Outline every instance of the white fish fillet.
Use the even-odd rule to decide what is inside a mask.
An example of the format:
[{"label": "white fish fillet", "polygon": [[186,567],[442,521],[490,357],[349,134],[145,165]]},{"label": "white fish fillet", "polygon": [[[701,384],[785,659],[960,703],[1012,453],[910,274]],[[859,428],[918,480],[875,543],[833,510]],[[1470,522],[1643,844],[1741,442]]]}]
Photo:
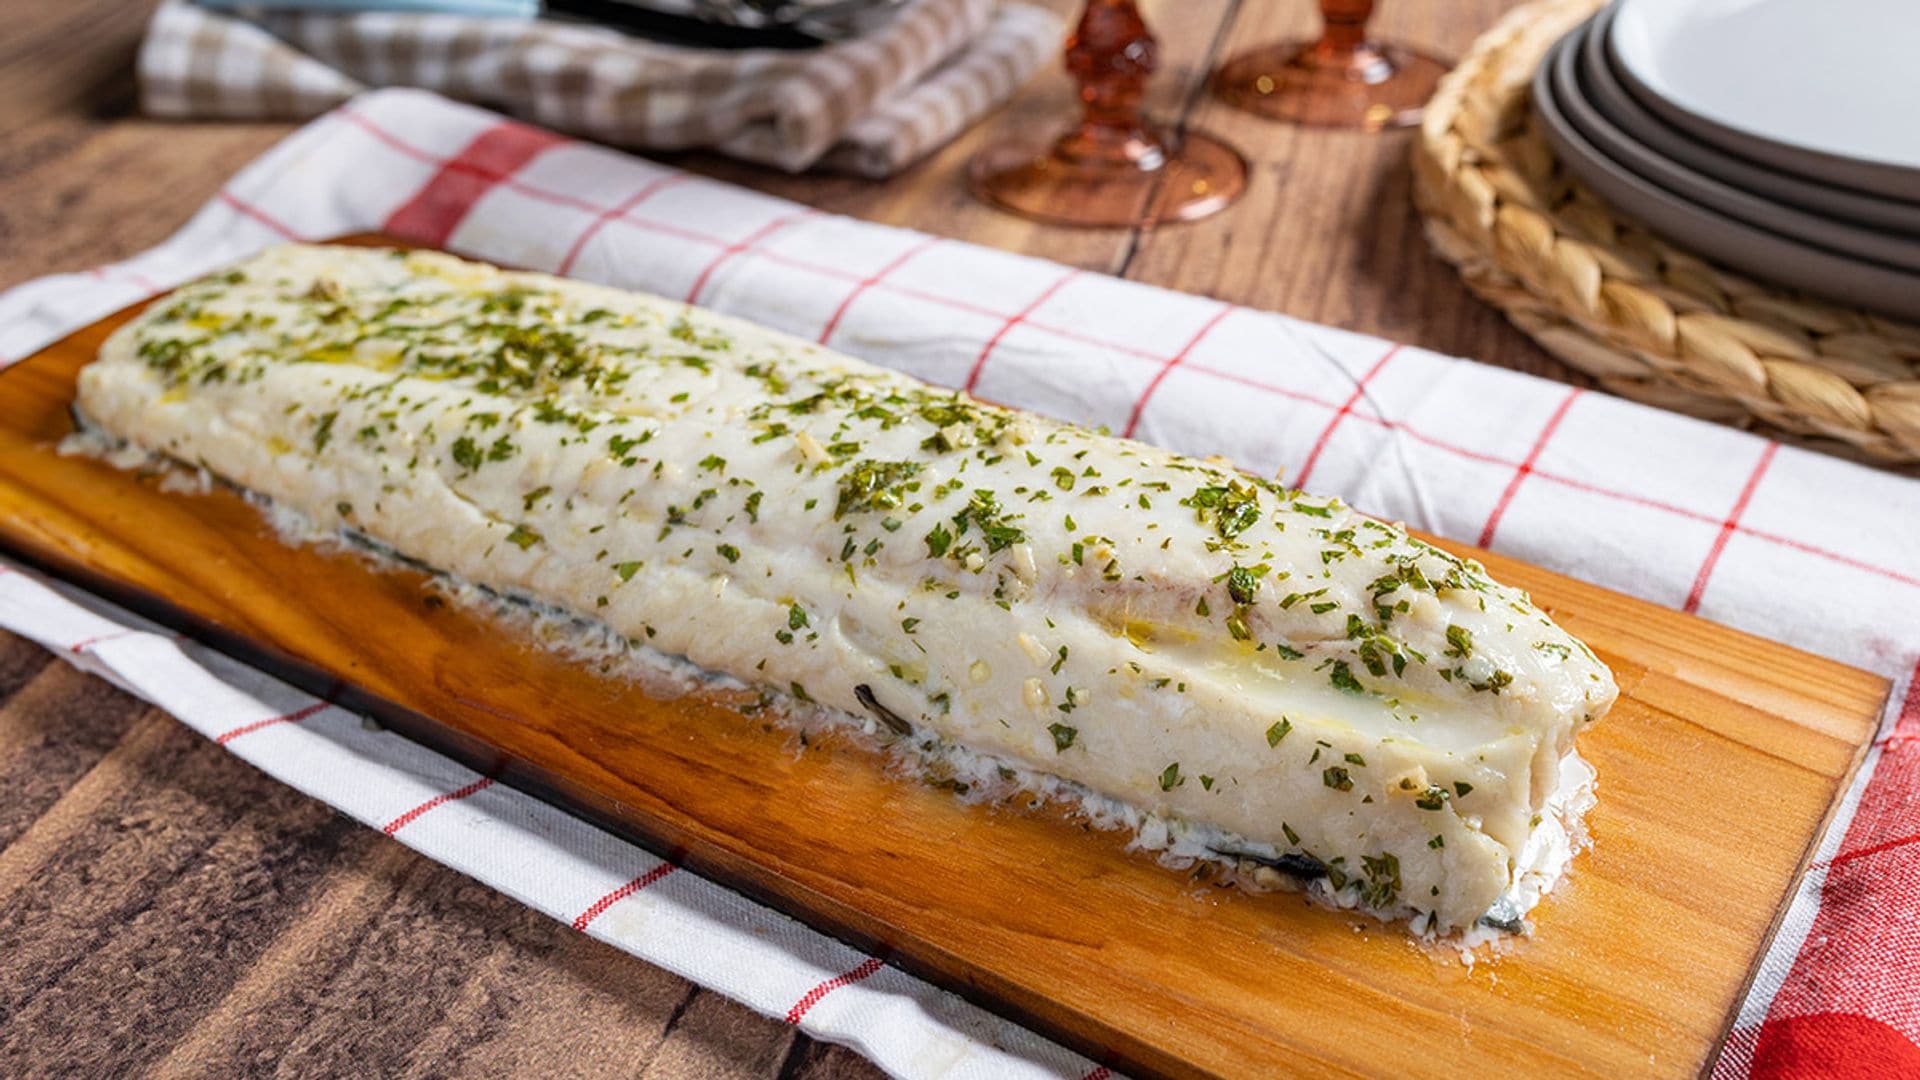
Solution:
[{"label": "white fish fillet", "polygon": [[629,638],[751,683],[917,729],[1204,831],[1222,849],[1310,878],[1336,899],[1444,932],[1523,911],[1555,875],[1579,781],[1574,734],[1608,709],[1617,691],[1605,666],[1516,591],[1491,582],[1482,571],[1343,506],[1193,459],[975,401],[754,326],[661,299],[417,253],[287,245],[181,291],[115,333],[80,378],[80,408],[112,435],[211,472],[462,578],[597,618]]}]

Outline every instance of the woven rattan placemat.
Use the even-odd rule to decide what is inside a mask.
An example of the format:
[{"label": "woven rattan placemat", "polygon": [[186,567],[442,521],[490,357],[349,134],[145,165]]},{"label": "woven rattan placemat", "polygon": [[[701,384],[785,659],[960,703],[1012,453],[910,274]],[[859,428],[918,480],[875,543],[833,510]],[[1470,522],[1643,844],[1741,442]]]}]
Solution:
[{"label": "woven rattan placemat", "polygon": [[1540,0],[1516,9],[1478,39],[1429,104],[1414,150],[1415,194],[1435,250],[1458,268],[1469,286],[1553,354],[1624,397],[1741,426],[1756,422],[1821,448],[1890,465],[1920,464],[1920,328],[1752,280],[1666,243],[1586,190],[1559,166],[1530,109],[1530,79],[1548,46],[1601,6],[1598,0]]}]

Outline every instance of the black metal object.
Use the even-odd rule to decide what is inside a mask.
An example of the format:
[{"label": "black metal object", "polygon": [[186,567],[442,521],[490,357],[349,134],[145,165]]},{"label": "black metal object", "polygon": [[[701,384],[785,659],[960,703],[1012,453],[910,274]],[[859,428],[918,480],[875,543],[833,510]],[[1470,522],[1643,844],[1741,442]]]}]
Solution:
[{"label": "black metal object", "polygon": [[710,20],[663,11],[627,0],[545,0],[544,6],[547,14],[581,19],[650,39],[716,49],[756,49],[801,50],[815,48],[825,44],[825,40],[791,23],[772,23],[762,26],[749,26]]}]

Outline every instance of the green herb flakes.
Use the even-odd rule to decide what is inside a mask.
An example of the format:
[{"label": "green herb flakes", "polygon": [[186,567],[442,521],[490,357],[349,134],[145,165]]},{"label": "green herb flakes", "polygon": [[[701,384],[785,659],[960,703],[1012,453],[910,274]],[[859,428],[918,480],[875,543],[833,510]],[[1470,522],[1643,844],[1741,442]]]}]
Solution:
[{"label": "green herb flakes", "polygon": [[484,455],[476,443],[468,436],[460,436],[451,445],[450,452],[453,459],[457,464],[470,471],[478,469],[484,460]]}]

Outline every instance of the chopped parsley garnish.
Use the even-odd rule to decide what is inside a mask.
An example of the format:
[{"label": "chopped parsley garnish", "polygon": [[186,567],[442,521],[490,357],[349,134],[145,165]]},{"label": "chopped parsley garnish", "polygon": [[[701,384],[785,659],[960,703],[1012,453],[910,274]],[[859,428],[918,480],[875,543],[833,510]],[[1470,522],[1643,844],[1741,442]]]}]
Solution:
[{"label": "chopped parsley garnish", "polygon": [[318,419],[313,439],[314,448],[316,452],[323,450],[330,440],[332,429],[338,415],[336,410],[321,415]]},{"label": "chopped parsley garnish", "polygon": [[1360,887],[1360,898],[1375,909],[1388,907],[1396,899],[1402,885],[1400,869],[1397,857],[1391,853],[1384,852],[1378,856],[1362,856],[1365,881]]},{"label": "chopped parsley garnish", "polygon": [[483,463],[484,457],[476,443],[468,436],[461,436],[454,441],[451,447],[451,455],[456,463],[469,470],[475,470]]},{"label": "chopped parsley garnish", "polygon": [[1077,735],[1077,728],[1056,722],[1048,725],[1048,730],[1053,736],[1056,752],[1062,752],[1074,745]]},{"label": "chopped parsley garnish", "polygon": [[834,516],[837,521],[850,512],[892,510],[905,504],[911,480],[921,471],[921,465],[913,462],[864,460],[849,466],[841,480]]},{"label": "chopped parsley garnish", "polygon": [[616,433],[609,438],[608,442],[609,456],[615,460],[621,460],[627,457],[629,451],[649,440],[652,435],[652,431],[647,431],[636,437],[628,437]]},{"label": "chopped parsley garnish", "polygon": [[1265,563],[1252,567],[1233,566],[1226,576],[1227,591],[1236,604],[1247,605],[1254,603],[1260,584],[1260,580],[1270,569]]},{"label": "chopped parsley garnish", "polygon": [[1450,647],[1444,653],[1450,657],[1465,658],[1471,656],[1473,651],[1473,640],[1471,632],[1464,627],[1457,624],[1448,625],[1445,635]]},{"label": "chopped parsley garnish", "polygon": [[1291,731],[1293,726],[1289,718],[1283,717],[1268,728],[1266,732],[1266,740],[1270,747],[1277,746]]},{"label": "chopped parsley garnish", "polygon": [[1019,516],[1006,514],[999,505],[992,491],[976,490],[965,509],[954,516],[953,520],[960,536],[965,537],[970,527],[978,530],[990,552],[996,553],[1024,540],[1026,535],[1017,527],[1011,524],[1011,518]]},{"label": "chopped parsley garnish", "polygon": [[1257,488],[1237,479],[1224,486],[1203,486],[1188,498],[1181,500],[1182,504],[1194,508],[1201,521],[1211,517],[1217,533],[1224,540],[1232,540],[1260,518]]}]

